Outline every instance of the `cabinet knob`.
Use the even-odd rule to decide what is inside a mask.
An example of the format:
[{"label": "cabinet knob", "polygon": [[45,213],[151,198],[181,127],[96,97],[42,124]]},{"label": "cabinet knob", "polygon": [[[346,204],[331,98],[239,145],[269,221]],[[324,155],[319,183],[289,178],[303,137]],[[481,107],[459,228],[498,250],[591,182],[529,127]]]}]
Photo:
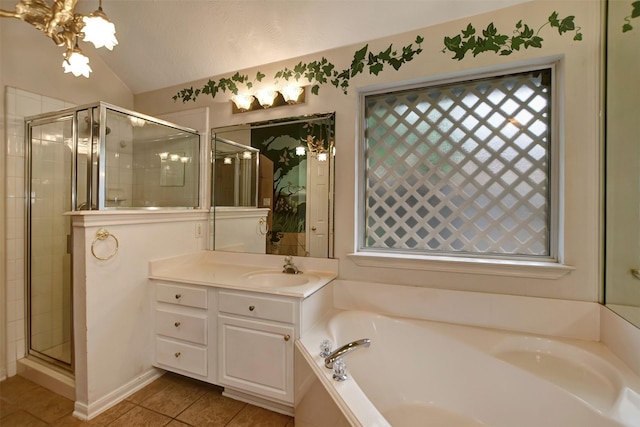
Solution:
[{"label": "cabinet knob", "polygon": [[182,295],[180,294],[175,294],[175,299],[177,299],[177,300],[181,298]]},{"label": "cabinet knob", "polygon": [[175,358],[179,358],[181,354],[180,352],[177,352],[174,354]]},{"label": "cabinet knob", "polygon": [[290,335],[288,334],[284,336],[284,340],[288,342],[290,339]]},{"label": "cabinet knob", "polygon": [[255,306],[251,305],[250,307],[249,305],[249,310],[252,311],[256,310],[255,309]]},{"label": "cabinet knob", "polygon": [[176,328],[180,327],[181,323],[178,321],[174,323],[174,325]]}]

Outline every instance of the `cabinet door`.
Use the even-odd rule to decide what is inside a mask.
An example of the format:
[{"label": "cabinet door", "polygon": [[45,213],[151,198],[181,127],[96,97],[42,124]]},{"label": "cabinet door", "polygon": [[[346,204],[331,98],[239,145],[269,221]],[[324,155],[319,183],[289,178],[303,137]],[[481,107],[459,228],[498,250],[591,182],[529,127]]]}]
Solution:
[{"label": "cabinet door", "polygon": [[218,322],[219,382],[223,385],[242,391],[281,401],[293,405],[293,347],[294,328],[290,325],[280,325],[222,315],[218,315]]}]

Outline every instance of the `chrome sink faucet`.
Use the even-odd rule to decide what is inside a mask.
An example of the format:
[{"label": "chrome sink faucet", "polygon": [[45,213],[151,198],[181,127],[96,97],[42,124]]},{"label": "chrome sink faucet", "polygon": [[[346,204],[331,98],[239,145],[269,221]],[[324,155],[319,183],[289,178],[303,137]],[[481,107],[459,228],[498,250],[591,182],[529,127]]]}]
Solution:
[{"label": "chrome sink faucet", "polygon": [[325,358],[325,367],[329,369],[333,369],[334,363],[341,359],[345,356],[351,352],[356,350],[360,348],[367,348],[370,346],[371,340],[367,338],[357,340],[344,345],[331,353]]},{"label": "chrome sink faucet", "polygon": [[283,267],[283,273],[290,274],[302,274],[302,270],[301,272],[294,264],[291,256],[286,256],[284,260],[285,262],[284,266]]}]

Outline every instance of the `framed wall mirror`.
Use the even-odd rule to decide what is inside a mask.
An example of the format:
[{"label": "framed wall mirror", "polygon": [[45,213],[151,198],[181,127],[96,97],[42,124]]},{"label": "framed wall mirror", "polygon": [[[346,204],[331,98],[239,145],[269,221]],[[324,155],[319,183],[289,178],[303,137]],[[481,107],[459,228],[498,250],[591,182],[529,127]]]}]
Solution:
[{"label": "framed wall mirror", "polygon": [[605,183],[606,187],[605,256],[605,305],[640,328],[640,244],[640,161],[640,145],[637,140],[640,133],[640,122],[638,116],[640,108],[640,58],[637,53],[640,49],[640,19],[632,19],[635,5],[631,0],[609,0],[607,15],[606,122],[605,148],[606,156]]},{"label": "framed wall mirror", "polygon": [[[326,258],[333,257],[335,134],[335,113],[324,113],[212,129],[212,231],[209,248],[213,250]],[[253,153],[251,164],[247,153]],[[248,164],[255,165],[253,173]]]}]

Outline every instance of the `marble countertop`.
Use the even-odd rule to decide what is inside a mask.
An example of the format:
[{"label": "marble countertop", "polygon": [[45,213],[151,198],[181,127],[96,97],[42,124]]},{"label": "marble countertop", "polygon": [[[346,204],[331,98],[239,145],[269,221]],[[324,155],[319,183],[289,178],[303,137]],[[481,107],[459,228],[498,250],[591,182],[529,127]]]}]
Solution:
[{"label": "marble countertop", "polygon": [[301,257],[293,257],[293,262],[303,273],[297,275],[281,273],[284,262],[284,256],[207,251],[202,251],[196,253],[158,260],[151,261],[149,278],[151,279],[248,291],[302,298],[308,297],[337,277],[339,261],[331,259],[316,259]]}]

